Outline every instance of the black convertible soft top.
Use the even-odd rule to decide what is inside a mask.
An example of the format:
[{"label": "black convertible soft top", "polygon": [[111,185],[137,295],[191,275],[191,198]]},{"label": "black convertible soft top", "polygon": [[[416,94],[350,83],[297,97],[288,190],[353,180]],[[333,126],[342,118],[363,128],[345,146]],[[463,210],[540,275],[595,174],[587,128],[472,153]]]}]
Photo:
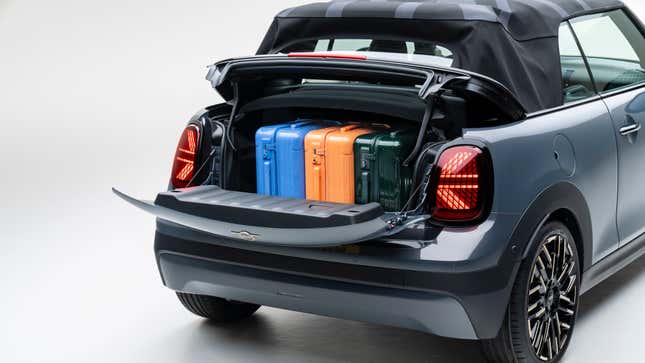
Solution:
[{"label": "black convertible soft top", "polygon": [[517,97],[527,111],[531,112],[562,105],[563,101],[558,39],[559,26],[564,20],[589,13],[624,8],[620,0],[433,0],[399,1],[377,0],[338,0],[325,3],[316,3],[288,9],[277,15],[259,49],[257,54],[270,54],[282,51],[306,51],[314,49],[302,49],[303,44],[315,44],[311,40],[330,38],[360,38],[386,40],[423,41],[438,43],[451,50],[455,58],[453,66],[488,76],[507,86]]}]

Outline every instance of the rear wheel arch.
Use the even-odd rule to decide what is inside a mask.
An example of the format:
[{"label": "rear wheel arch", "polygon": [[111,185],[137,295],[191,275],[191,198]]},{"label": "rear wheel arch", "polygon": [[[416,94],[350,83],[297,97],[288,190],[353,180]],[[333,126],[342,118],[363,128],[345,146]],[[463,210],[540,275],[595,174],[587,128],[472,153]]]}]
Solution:
[{"label": "rear wheel arch", "polygon": [[578,295],[580,284],[581,265],[574,237],[567,225],[557,219],[548,219],[533,237],[534,243],[530,243],[529,255],[522,261],[507,310],[504,322],[497,336],[493,339],[483,341],[483,351],[490,362],[515,362],[519,363],[546,362],[558,362],[567,349],[575,326],[579,303]]},{"label": "rear wheel arch", "polygon": [[522,259],[528,256],[534,236],[542,226],[551,221],[558,221],[566,225],[572,233],[576,243],[582,264],[582,272],[591,266],[591,255],[593,238],[590,213],[584,196],[576,186],[569,182],[559,182],[544,190],[531,204],[524,212],[513,233],[511,242],[518,247],[522,254],[518,256]]},{"label": "rear wheel arch", "polygon": [[584,262],[585,255],[592,250],[587,251],[583,242],[584,240],[580,224],[576,215],[570,210],[566,208],[561,208],[550,214],[544,224],[554,221],[564,224],[570,231],[575,242],[580,261],[582,261],[582,271],[587,266]]}]

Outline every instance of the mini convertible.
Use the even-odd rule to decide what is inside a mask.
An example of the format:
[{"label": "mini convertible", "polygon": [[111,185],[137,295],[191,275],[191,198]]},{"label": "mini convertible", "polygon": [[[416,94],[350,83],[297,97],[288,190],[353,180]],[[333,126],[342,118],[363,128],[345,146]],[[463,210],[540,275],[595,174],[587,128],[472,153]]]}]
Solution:
[{"label": "mini convertible", "polygon": [[[155,254],[164,285],[176,292],[182,304],[193,313],[220,322],[240,320],[253,314],[261,305],[413,329],[446,337],[482,341],[484,356],[495,362],[557,362],[570,344],[581,295],[643,254],[645,247],[645,142],[639,135],[645,116],[645,30],[635,15],[618,0],[420,0],[414,1],[337,1],[296,7],[281,12],[275,19],[255,56],[222,61],[209,67],[207,79],[226,102],[201,109],[187,124],[177,148],[169,188],[153,201],[138,200],[116,190],[116,195],[157,217]],[[414,130],[413,149],[396,163],[411,168],[411,187],[402,210],[387,210],[379,203],[335,203],[258,193],[254,134],[262,127],[302,119],[372,122]]]}]

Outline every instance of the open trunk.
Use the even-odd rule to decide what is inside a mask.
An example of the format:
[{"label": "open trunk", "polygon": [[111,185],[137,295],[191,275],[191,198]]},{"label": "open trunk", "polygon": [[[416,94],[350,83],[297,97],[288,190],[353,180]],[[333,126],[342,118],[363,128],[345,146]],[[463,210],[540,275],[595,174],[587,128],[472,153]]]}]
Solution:
[{"label": "open trunk", "polygon": [[[487,78],[457,70],[433,68],[389,62],[334,59],[289,58],[276,56],[227,61],[211,67],[208,78],[228,103],[209,108],[191,121],[202,129],[201,147],[195,162],[195,175],[188,188],[172,190],[158,195],[155,201],[140,201],[115,190],[120,197],[162,219],[223,238],[276,246],[317,247],[345,245],[396,234],[412,224],[427,220],[431,217],[425,205],[432,168],[439,149],[450,140],[461,136],[465,127],[491,126],[515,121],[525,116],[521,106],[503,86]],[[405,156],[395,162],[410,168],[411,184],[401,210],[388,210],[378,203],[337,203],[257,194],[256,173],[257,155],[254,135],[263,127],[303,119],[385,124],[394,129],[403,129],[415,136],[414,145]]]}]

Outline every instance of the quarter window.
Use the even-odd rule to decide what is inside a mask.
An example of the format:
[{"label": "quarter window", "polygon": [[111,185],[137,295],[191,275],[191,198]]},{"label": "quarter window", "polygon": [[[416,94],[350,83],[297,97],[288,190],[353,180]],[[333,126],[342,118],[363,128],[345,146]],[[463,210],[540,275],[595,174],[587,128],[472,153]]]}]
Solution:
[{"label": "quarter window", "polygon": [[568,23],[566,22],[560,26],[559,37],[559,42],[562,72],[564,104],[584,99],[595,95],[594,86],[588,71],[586,64],[579,47]]},{"label": "quarter window", "polygon": [[604,93],[632,85],[645,82],[645,71],[643,65],[645,61],[645,42],[642,33],[622,9],[609,12],[585,16],[571,20],[571,24],[587,59],[598,91]]}]

